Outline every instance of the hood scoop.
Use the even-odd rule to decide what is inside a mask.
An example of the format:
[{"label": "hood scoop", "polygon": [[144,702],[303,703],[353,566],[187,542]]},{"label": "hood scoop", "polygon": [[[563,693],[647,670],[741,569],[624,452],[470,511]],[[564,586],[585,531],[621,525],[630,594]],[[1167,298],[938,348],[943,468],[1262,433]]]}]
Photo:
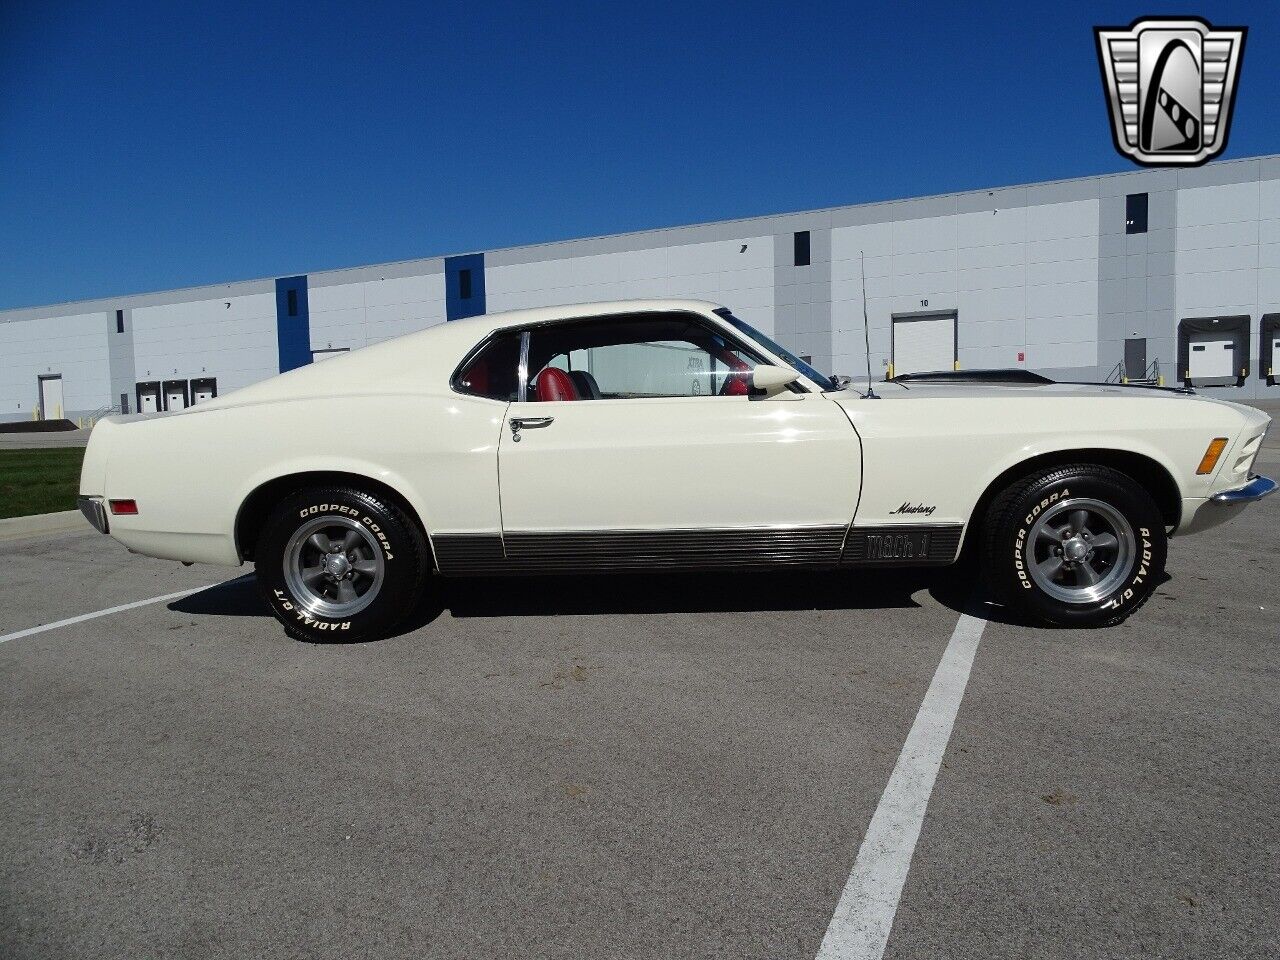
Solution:
[{"label": "hood scoop", "polygon": [[1041,385],[1052,384],[1056,381],[1030,371],[1014,368],[1006,369],[938,371],[902,374],[894,377],[891,382],[903,384],[920,383],[959,384],[967,383],[976,384],[998,384]]}]

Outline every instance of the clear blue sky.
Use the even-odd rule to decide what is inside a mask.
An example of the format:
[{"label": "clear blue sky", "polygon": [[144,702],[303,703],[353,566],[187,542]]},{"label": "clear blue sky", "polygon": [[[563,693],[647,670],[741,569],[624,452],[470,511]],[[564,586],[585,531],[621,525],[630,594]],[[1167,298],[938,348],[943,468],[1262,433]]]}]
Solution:
[{"label": "clear blue sky", "polygon": [[1154,13],[1195,12],[1216,23],[1251,27],[1227,158],[1280,151],[1280,14],[1272,3],[1203,3],[1193,11],[1126,3],[874,3],[826,3],[529,4],[525,13],[479,3],[225,3],[0,1],[0,307],[47,303],[889,198],[1132,169],[1112,148],[1090,28]]}]

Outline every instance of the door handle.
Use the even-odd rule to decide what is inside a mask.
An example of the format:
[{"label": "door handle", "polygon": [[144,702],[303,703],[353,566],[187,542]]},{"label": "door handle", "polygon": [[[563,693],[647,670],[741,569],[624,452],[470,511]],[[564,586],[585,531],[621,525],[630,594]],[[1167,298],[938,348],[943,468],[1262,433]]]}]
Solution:
[{"label": "door handle", "polygon": [[519,442],[521,438],[520,433],[520,429],[534,429],[547,427],[554,422],[554,417],[537,417],[527,418],[513,417],[509,419],[509,424],[512,431],[513,442]]}]

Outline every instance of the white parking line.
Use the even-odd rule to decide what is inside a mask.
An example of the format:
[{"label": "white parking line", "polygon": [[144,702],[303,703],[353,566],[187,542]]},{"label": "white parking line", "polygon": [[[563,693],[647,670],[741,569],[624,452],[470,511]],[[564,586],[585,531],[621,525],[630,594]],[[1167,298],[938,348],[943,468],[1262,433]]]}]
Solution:
[{"label": "white parking line", "polygon": [[208,589],[221,584],[208,584],[181,591],[112,607],[11,633],[0,637],[0,644],[55,629],[124,611],[179,598]]},{"label": "white parking line", "polygon": [[817,955],[819,960],[880,960],[884,953],[936,777],[948,743],[986,620],[963,613],[953,632],[868,829]]}]

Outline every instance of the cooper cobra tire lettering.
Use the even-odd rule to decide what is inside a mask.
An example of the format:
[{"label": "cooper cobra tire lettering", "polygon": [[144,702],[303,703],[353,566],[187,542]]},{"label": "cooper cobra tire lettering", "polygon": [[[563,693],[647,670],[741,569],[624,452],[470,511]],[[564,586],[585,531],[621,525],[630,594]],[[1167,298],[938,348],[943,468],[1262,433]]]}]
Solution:
[{"label": "cooper cobra tire lettering", "polygon": [[1016,536],[1014,548],[1014,566],[1022,588],[1028,590],[1033,589],[1033,584],[1027,573],[1025,557],[1026,538],[1030,529],[1039,513],[1056,501],[1069,495],[1069,490],[1065,488],[1041,500],[1024,519],[1025,526],[1019,529]]},{"label": "cooper cobra tire lettering", "polygon": [[378,524],[375,523],[367,516],[363,518],[362,522],[369,527],[371,532],[375,535],[384,549],[387,560],[394,559],[390,542]]},{"label": "cooper cobra tire lettering", "polygon": [[300,519],[322,513],[336,513],[349,516],[354,519],[360,518],[362,516],[357,509],[343,505],[333,504],[317,504],[301,509],[298,515]]}]

